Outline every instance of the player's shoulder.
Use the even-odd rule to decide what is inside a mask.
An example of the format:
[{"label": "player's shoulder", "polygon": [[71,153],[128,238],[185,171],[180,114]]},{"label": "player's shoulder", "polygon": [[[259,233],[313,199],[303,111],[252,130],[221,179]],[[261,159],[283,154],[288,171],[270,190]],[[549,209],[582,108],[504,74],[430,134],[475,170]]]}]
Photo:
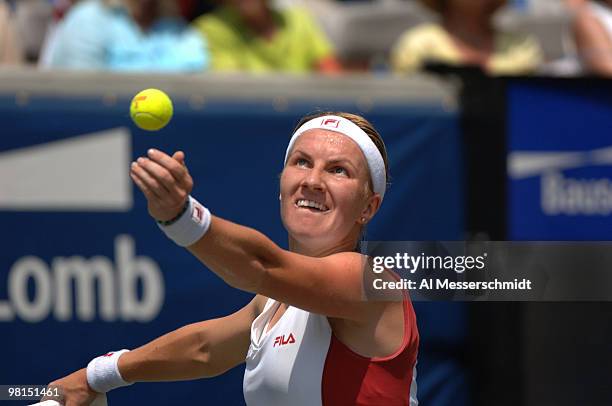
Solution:
[{"label": "player's shoulder", "polygon": [[327,256],[327,260],[345,264],[348,265],[354,265],[363,266],[368,260],[368,256],[357,252],[351,251],[341,252],[337,253]]},{"label": "player's shoulder", "polygon": [[337,272],[347,277],[353,277],[353,276],[361,278],[366,270],[370,267],[369,262],[369,257],[360,253],[348,251],[349,252],[343,252],[335,253],[325,257],[316,259],[321,262],[318,264],[310,264],[308,265],[317,267],[319,265],[321,269],[326,269],[326,272]]}]

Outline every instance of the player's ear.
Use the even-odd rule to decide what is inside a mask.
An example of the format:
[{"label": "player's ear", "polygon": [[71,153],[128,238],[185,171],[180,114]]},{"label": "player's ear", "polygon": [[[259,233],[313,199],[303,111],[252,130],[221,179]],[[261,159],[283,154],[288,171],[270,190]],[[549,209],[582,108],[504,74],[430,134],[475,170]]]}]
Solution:
[{"label": "player's ear", "polygon": [[369,197],[365,206],[361,213],[360,222],[364,224],[368,223],[376,213],[380,207],[382,200],[380,194],[376,193]]}]

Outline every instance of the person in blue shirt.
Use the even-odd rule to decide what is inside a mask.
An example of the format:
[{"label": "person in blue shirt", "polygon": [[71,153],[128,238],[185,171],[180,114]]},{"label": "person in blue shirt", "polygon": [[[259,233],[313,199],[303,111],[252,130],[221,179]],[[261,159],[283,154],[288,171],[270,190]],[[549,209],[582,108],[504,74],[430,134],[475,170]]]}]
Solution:
[{"label": "person in blue shirt", "polygon": [[179,17],[173,0],[83,0],[72,7],[64,18],[51,33],[46,45],[43,67],[54,68],[123,71],[194,72],[206,70],[209,64],[209,56],[205,39],[197,31],[190,27]]}]

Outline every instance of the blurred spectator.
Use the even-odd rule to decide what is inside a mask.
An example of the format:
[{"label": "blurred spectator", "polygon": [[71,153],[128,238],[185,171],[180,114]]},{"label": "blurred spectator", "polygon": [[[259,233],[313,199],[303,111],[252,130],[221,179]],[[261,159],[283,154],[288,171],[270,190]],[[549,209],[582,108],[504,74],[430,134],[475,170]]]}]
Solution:
[{"label": "blurred spectator", "polygon": [[178,15],[178,10],[174,0],[81,0],[70,9],[46,44],[45,57],[42,66],[56,68],[90,69],[124,71],[201,71],[207,68],[209,59],[205,42],[199,33],[187,25]]},{"label": "blurred spectator", "polygon": [[53,11],[52,6],[49,0],[18,0],[13,2],[15,11],[14,18],[14,22],[17,34],[22,47],[24,56],[27,62],[37,62],[41,48],[44,41],[48,26],[53,20]]},{"label": "blurred spectator", "polygon": [[493,14],[506,4],[506,0],[421,0],[427,7],[440,15],[441,24],[429,23],[420,25],[404,33],[396,44],[392,52],[392,65],[394,70],[402,72],[414,71],[421,68],[428,62],[442,63],[451,65],[478,66],[490,74],[522,74],[534,72],[539,66],[542,59],[540,47],[535,39],[526,35],[498,32],[493,25]]},{"label": "blurred spectator", "polygon": [[13,22],[12,10],[9,3],[4,0],[0,0],[0,65],[11,64],[21,64],[23,61],[23,53]]},{"label": "blurred spectator", "polygon": [[52,7],[53,11],[53,15],[55,20],[61,20],[67,12],[78,0],[51,0]]},{"label": "blurred spectator", "polygon": [[273,8],[268,0],[224,0],[222,5],[213,12],[202,16],[194,21],[195,26],[202,32],[210,46],[213,69],[219,71],[244,71],[255,72],[278,71],[301,72],[317,71],[324,72],[337,72],[341,70],[340,64],[335,57],[331,44],[307,11],[294,7],[279,9]]},{"label": "blurred spectator", "polygon": [[579,71],[605,76],[612,76],[612,0],[568,0],[568,5],[575,11],[575,17],[573,25],[573,35],[580,67]]},{"label": "blurred spectator", "polygon": [[192,21],[196,18],[205,13],[209,12],[215,8],[215,4],[218,0],[177,0],[179,5],[180,13],[187,21]]}]

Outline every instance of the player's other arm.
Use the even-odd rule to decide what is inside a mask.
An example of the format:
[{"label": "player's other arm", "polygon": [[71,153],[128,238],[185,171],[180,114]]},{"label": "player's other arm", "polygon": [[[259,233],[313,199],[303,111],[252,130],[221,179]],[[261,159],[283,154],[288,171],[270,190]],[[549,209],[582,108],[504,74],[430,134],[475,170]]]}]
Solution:
[{"label": "player's other arm", "polygon": [[[132,351],[124,353],[119,359],[118,368],[122,378],[127,382],[150,381],[171,381],[192,379],[215,376],[243,362],[248,349],[251,323],[261,310],[265,299],[257,295],[251,302],[238,311],[229,316],[188,325],[158,338]],[[89,386],[85,367],[65,377],[50,383],[49,387],[60,387],[66,404],[89,404],[97,394]]]},{"label": "player's other arm", "polygon": [[228,316],[191,324],[162,336],[136,349],[124,354],[119,360],[118,366],[123,379],[129,382],[146,381],[162,381],[185,380],[216,376],[244,362],[249,345],[251,324],[258,313],[258,303],[261,299],[258,295],[248,304],[238,311]]}]

